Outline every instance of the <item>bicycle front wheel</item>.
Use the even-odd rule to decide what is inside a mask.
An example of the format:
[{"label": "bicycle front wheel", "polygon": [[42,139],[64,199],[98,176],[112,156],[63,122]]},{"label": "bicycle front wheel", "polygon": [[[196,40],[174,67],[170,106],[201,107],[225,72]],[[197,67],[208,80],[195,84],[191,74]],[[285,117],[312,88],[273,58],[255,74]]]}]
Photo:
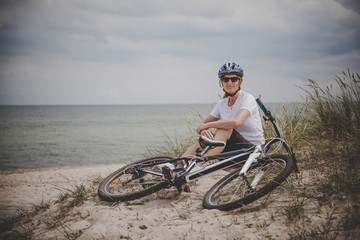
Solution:
[{"label": "bicycle front wheel", "polygon": [[104,179],[99,186],[98,191],[99,197],[103,200],[112,202],[117,201],[128,201],[140,198],[160,190],[168,186],[168,182],[162,179],[161,165],[159,168],[159,164],[168,164],[175,158],[170,156],[159,156],[138,161],[117,170]]},{"label": "bicycle front wheel", "polygon": [[279,155],[270,156],[258,161],[258,163],[252,165],[247,172],[245,176],[240,176],[239,172],[241,168],[234,171],[224,177],[211,188],[206,194],[203,200],[203,208],[224,210],[226,211],[235,209],[252,202],[256,200],[275,189],[278,186],[289,176],[293,167],[293,160],[286,155]]}]

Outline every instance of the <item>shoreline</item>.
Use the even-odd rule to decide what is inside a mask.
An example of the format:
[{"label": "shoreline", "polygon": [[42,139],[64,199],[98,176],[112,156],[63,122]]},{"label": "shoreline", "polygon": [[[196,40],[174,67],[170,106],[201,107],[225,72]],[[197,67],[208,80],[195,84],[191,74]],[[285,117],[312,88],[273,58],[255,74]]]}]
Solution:
[{"label": "shoreline", "polygon": [[81,168],[85,168],[100,167],[118,165],[124,165],[128,163],[110,163],[108,164],[99,164],[81,165],[66,166],[52,167],[35,168],[23,169],[14,169],[4,170],[0,170],[0,175],[3,174],[7,175],[8,174],[17,173],[36,172],[41,172],[55,170],[59,170],[64,169],[64,170],[68,169]]}]

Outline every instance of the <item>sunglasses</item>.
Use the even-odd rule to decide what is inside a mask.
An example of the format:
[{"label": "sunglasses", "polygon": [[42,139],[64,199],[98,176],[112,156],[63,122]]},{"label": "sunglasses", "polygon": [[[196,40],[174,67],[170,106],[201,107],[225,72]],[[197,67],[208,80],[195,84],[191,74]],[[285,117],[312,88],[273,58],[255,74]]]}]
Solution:
[{"label": "sunglasses", "polygon": [[230,79],[231,81],[231,82],[235,83],[236,82],[241,78],[237,77],[229,77],[231,78],[227,77],[223,77],[222,79],[221,77],[221,81],[225,83],[227,83]]}]

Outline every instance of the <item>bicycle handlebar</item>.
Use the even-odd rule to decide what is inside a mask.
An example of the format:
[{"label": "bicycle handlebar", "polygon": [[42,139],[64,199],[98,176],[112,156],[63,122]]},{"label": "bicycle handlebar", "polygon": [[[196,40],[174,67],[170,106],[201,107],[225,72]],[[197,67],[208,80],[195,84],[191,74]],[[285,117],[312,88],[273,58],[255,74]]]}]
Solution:
[{"label": "bicycle handlebar", "polygon": [[272,115],[271,113],[265,106],[260,99],[261,98],[257,98],[256,101],[261,109],[264,113],[265,114],[264,119],[266,120],[270,120],[272,123],[275,131],[278,137],[282,138],[282,135],[277,124],[275,119]]},{"label": "bicycle handlebar", "polygon": [[261,98],[257,98],[256,101],[261,109],[267,117],[271,116],[271,112],[266,108],[260,99]]},{"label": "bicycle handlebar", "polygon": [[275,122],[275,118],[273,117],[271,113],[265,106],[260,99],[261,98],[257,98],[256,101],[261,109],[264,113],[265,115],[264,119],[267,120],[272,120],[270,121]]}]

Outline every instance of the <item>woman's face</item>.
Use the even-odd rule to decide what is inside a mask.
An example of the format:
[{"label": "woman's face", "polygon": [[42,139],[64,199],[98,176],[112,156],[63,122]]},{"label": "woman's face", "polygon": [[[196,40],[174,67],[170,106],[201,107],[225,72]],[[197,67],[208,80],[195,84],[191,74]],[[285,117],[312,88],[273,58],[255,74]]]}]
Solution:
[{"label": "woman's face", "polygon": [[221,80],[224,90],[230,94],[232,94],[236,92],[241,85],[242,83],[242,79],[238,76],[235,74],[228,74],[221,78]]}]

